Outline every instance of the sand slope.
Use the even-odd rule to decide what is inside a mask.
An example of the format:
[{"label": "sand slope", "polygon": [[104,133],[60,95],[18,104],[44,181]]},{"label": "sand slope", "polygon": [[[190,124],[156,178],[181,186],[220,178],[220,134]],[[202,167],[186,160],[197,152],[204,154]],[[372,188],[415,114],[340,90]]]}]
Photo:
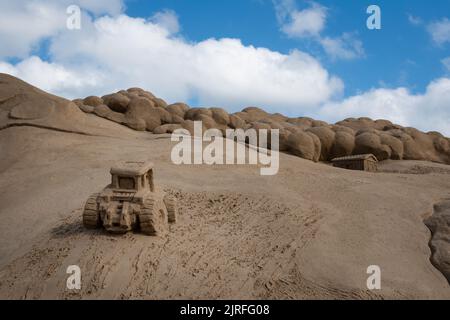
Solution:
[{"label": "sand slope", "polygon": [[[288,298],[450,298],[450,290],[446,279],[430,264],[429,231],[422,220],[431,214],[433,203],[449,196],[450,182],[447,174],[405,174],[349,172],[286,155],[281,155],[279,175],[269,177],[260,176],[258,168],[253,166],[175,166],[168,161],[172,144],[167,137],[145,134],[138,138],[115,138],[78,135],[21,126],[0,131],[0,145],[10,151],[1,157],[0,190],[1,245],[0,297],[7,298]],[[156,183],[174,193],[181,203],[180,219],[166,239],[148,237],[138,234],[112,236],[100,231],[86,231],[81,225],[81,209],[89,194],[102,188],[109,179],[108,169],[115,160],[148,158],[156,163]],[[83,288],[78,294],[65,290],[66,268],[72,264],[80,265],[83,273]],[[366,267],[377,263],[382,269],[382,291],[366,290]]]},{"label": "sand slope", "polygon": [[88,115],[81,111],[73,102],[47,93],[19,79],[9,75],[0,73],[0,129],[19,126],[31,126],[43,128],[47,128],[58,131],[90,135],[117,136],[124,134],[131,136],[136,132],[110,121],[100,121],[93,115]]},{"label": "sand slope", "polygon": [[[445,278],[430,262],[430,232],[422,221],[433,213],[433,205],[450,197],[449,166],[419,162],[386,162],[378,174],[347,171],[284,154],[280,154],[280,172],[274,176],[261,176],[258,166],[176,166],[170,161],[171,143],[168,135],[156,135],[146,132],[139,133],[98,117],[84,114],[66,100],[49,95],[18,80],[12,85],[0,85],[0,298],[275,298],[290,299],[313,298],[367,299],[390,298],[450,298],[450,287]],[[104,187],[109,181],[109,169],[117,160],[143,160],[152,160],[156,166],[156,183],[177,197],[181,208],[180,216],[167,238],[149,237],[133,233],[122,236],[113,236],[100,230],[88,231],[81,226],[81,211],[88,196]],[[66,289],[66,268],[74,263],[82,269],[82,289],[77,293]],[[366,287],[368,265],[380,265],[382,272],[382,290],[369,292]]]}]

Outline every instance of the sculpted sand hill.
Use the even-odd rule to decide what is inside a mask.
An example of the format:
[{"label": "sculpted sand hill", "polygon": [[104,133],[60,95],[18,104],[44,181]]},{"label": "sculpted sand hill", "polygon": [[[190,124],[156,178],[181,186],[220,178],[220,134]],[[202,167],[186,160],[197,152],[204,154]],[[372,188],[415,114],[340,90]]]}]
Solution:
[{"label": "sculpted sand hill", "polygon": [[[2,74],[0,86],[1,131],[0,142],[0,298],[215,298],[271,298],[290,299],[313,298],[443,298],[450,299],[450,287],[445,277],[447,269],[438,270],[435,266],[448,265],[446,226],[450,185],[448,165],[418,161],[385,161],[380,164],[381,172],[373,173],[342,170],[322,163],[315,163],[287,154],[280,154],[280,170],[276,176],[261,176],[258,165],[175,165],[169,160],[173,144],[169,135],[155,135],[145,131],[132,130],[96,115],[83,113],[67,100],[49,95],[14,78]],[[149,237],[136,232],[116,237],[101,230],[88,230],[82,227],[81,214],[85,201],[92,193],[100,191],[110,180],[109,170],[118,160],[149,160],[155,163],[155,183],[177,199],[180,206],[179,216],[167,237]],[[82,288],[79,292],[66,290],[67,269],[68,265],[79,265],[82,271]],[[370,264],[380,266],[382,274],[381,290],[371,291],[366,288],[367,268]],[[339,133],[332,130],[337,126],[316,126],[312,122],[302,134],[317,142],[315,128],[325,127],[335,132],[332,149]],[[208,119],[187,108],[179,125],[186,125],[186,117]],[[14,103],[15,95],[23,95],[23,101]],[[162,107],[169,112],[173,107]]]},{"label": "sculpted sand hill", "polygon": [[78,108],[76,104],[66,99],[49,94],[21,80],[7,74],[0,73],[0,129],[16,126],[21,126],[25,125],[81,134],[106,135],[104,136],[116,135],[121,132],[126,132],[133,135],[133,131],[129,129],[111,122],[99,122],[95,117],[87,115]]},{"label": "sculpted sand hill", "polygon": [[93,113],[101,117],[126,126],[139,131],[149,131],[157,134],[172,133],[175,129],[183,128],[193,132],[193,121],[202,121],[204,129],[217,128],[224,133],[226,129],[280,129],[280,150],[313,161],[329,161],[334,158],[349,155],[371,153],[375,155],[379,161],[388,159],[399,160],[424,160],[450,164],[450,140],[437,132],[425,133],[413,128],[408,128],[394,124],[387,120],[373,120],[368,118],[346,119],[335,124],[329,124],[325,122],[303,117],[295,118],[289,118],[279,114],[270,114],[259,108],[249,107],[230,115],[222,108],[191,108],[182,102],[169,105],[163,100],[140,88],[131,88],[101,97],[90,96],[84,99],[73,100],[85,113]]}]

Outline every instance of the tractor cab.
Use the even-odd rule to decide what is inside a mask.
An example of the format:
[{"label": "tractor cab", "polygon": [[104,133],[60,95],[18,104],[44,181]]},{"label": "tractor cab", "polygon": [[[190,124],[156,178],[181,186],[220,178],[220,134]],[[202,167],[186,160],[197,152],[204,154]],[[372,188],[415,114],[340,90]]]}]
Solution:
[{"label": "tractor cab", "polygon": [[154,192],[153,171],[153,163],[149,162],[139,162],[125,161],[127,162],[122,162],[111,168],[110,172],[112,177],[111,185],[111,189],[118,192],[122,191],[126,193],[135,193],[141,191],[145,192],[147,191]]}]

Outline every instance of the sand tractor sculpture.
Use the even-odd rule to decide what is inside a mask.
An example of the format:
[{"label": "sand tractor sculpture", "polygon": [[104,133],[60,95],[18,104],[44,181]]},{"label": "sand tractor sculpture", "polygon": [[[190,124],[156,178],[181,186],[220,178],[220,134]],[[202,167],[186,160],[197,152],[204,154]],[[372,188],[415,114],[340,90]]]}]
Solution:
[{"label": "sand tractor sculpture", "polygon": [[84,226],[91,229],[103,227],[108,231],[114,233],[125,233],[132,230],[138,230],[147,235],[164,235],[168,230],[168,224],[176,221],[177,208],[176,199],[155,188],[153,180],[153,164],[149,162],[122,162],[116,166],[112,167],[110,172],[112,177],[111,184],[105,187],[102,192],[91,195],[88,199],[85,205],[83,215],[83,222]]}]

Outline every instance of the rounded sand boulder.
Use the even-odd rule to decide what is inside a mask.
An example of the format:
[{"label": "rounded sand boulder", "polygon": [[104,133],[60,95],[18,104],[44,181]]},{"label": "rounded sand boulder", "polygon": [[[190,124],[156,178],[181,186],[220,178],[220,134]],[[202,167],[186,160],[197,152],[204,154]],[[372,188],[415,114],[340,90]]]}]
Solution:
[{"label": "rounded sand boulder", "polygon": [[299,132],[295,133],[289,134],[287,143],[289,147],[289,151],[293,154],[302,158],[313,161],[317,161],[317,157],[316,152],[317,154],[316,144],[313,137],[309,134],[305,132]]},{"label": "rounded sand boulder", "polygon": [[335,137],[333,145],[330,152],[329,159],[331,159],[352,155],[355,145],[355,139],[354,135],[349,133],[345,131],[337,131],[335,135]]},{"label": "rounded sand boulder", "polygon": [[154,116],[150,114],[146,116],[142,119],[145,121],[147,131],[153,132],[154,129],[158,127],[162,124],[159,118]]},{"label": "rounded sand boulder", "polygon": [[131,100],[128,106],[127,112],[126,113],[133,116],[137,118],[141,118],[145,116],[149,111],[155,109],[154,104],[146,98],[139,97]]},{"label": "rounded sand boulder", "polygon": [[391,135],[384,133],[380,135],[380,140],[381,144],[386,145],[391,149],[391,154],[390,158],[394,160],[401,160],[403,159],[404,149],[402,141]]},{"label": "rounded sand boulder", "polygon": [[220,108],[210,108],[210,109],[212,113],[212,117],[216,122],[217,124],[224,125],[228,125],[230,122],[230,117],[229,115],[224,109]]},{"label": "rounded sand boulder", "polygon": [[342,126],[338,125],[334,125],[330,128],[336,133],[342,131],[347,133],[353,136],[355,136],[355,131],[349,127]]},{"label": "rounded sand boulder", "polygon": [[321,142],[319,138],[314,134],[310,132],[307,132],[305,133],[311,136],[314,146],[314,155],[313,160],[314,162],[318,162],[320,160],[321,154]]},{"label": "rounded sand boulder", "polygon": [[433,140],[433,142],[434,146],[437,151],[445,154],[450,155],[450,145],[449,140],[442,136],[435,136]]},{"label": "rounded sand boulder", "polygon": [[278,130],[284,129],[284,126],[280,123],[271,119],[272,118],[266,118],[261,120],[258,122],[263,123],[269,125],[271,129],[280,129]]},{"label": "rounded sand boulder", "polygon": [[374,128],[381,131],[385,131],[386,128],[390,128],[393,125],[391,121],[382,119],[379,119],[374,121]]},{"label": "rounded sand boulder", "polygon": [[159,134],[172,133],[176,130],[182,128],[181,124],[165,124],[163,125],[158,127],[153,130],[154,135],[155,134]]},{"label": "rounded sand boulder", "polygon": [[115,94],[110,94],[102,97],[102,99],[105,105],[106,105],[112,110],[117,112],[124,113],[127,111],[130,100],[128,97],[122,94],[118,93],[113,93]]},{"label": "rounded sand boulder", "polygon": [[104,104],[104,102],[102,98],[95,96],[88,96],[83,100],[83,104],[94,107]]},{"label": "rounded sand boulder", "polygon": [[188,110],[187,110],[184,116],[185,121],[186,120],[190,120],[194,121],[199,120],[200,116],[201,115],[205,115],[212,118],[212,111],[208,109],[204,108],[192,108]]},{"label": "rounded sand boulder", "polygon": [[152,111],[154,110],[157,112],[160,119],[163,124],[168,124],[172,123],[173,119],[172,115],[165,109],[160,107],[157,107],[152,110]]},{"label": "rounded sand boulder", "polygon": [[173,115],[177,115],[179,117],[184,119],[185,113],[189,110],[189,106],[187,104],[181,103],[173,103],[175,104],[168,105],[165,109]]},{"label": "rounded sand boulder", "polygon": [[348,118],[348,119],[336,123],[336,125],[345,126],[350,128],[356,131],[363,129],[370,128],[374,128],[375,126],[375,122],[369,118],[362,118],[356,119],[352,118]]},{"label": "rounded sand boulder", "polygon": [[291,118],[286,121],[289,123],[291,123],[297,126],[302,127],[308,128],[313,126],[312,125],[314,120],[310,118],[302,117],[298,117],[300,118]]},{"label": "rounded sand boulder", "polygon": [[288,144],[289,137],[292,133],[290,131],[283,129],[284,130],[280,130],[279,137],[279,151],[284,152],[288,151],[289,149],[289,142]]},{"label": "rounded sand boulder", "polygon": [[291,133],[304,132],[305,130],[294,125],[295,126],[286,126],[284,129],[289,132]]},{"label": "rounded sand boulder", "polygon": [[94,113],[99,116],[105,118],[113,111],[106,105],[99,105],[94,108]]},{"label": "rounded sand boulder", "polygon": [[325,161],[329,160],[331,150],[333,146],[335,138],[335,132],[329,128],[327,127],[321,126],[323,127],[314,127],[307,130],[307,132],[309,132],[317,136],[319,139],[321,143],[321,152],[320,159],[321,161]]},{"label": "rounded sand boulder", "polygon": [[184,118],[181,117],[177,115],[173,114],[171,114],[172,119],[172,123],[175,124],[182,124],[184,122]]},{"label": "rounded sand boulder", "polygon": [[327,127],[330,125],[327,122],[318,120],[314,120],[313,122],[312,120],[312,127]]},{"label": "rounded sand boulder", "polygon": [[79,109],[86,113],[93,113],[94,111],[94,107],[87,105],[82,104],[77,107],[81,108]]},{"label": "rounded sand boulder", "polygon": [[403,159],[408,160],[419,160],[423,158],[423,155],[419,147],[414,140],[410,135],[403,131],[403,129],[394,129],[386,132],[399,140],[402,142],[404,151],[403,155]]},{"label": "rounded sand boulder", "polygon": [[161,121],[160,111],[154,107],[152,102],[145,98],[140,97],[131,100],[129,104],[128,109],[126,115],[127,122],[130,122],[134,124],[138,122],[137,120],[143,120],[148,131],[153,131],[157,127],[158,127],[162,124]]},{"label": "rounded sand boulder", "polygon": [[140,119],[126,118],[126,122],[125,124],[132,129],[136,130],[137,131],[145,131],[147,126],[146,127],[146,122],[142,119]]},{"label": "rounded sand boulder", "polygon": [[186,120],[181,124],[182,128],[187,129],[185,130],[189,131],[190,135],[193,136],[194,136],[194,121],[190,120]]},{"label": "rounded sand boulder", "polygon": [[375,134],[376,135],[380,135],[381,132],[379,131],[374,128],[367,127],[369,128],[363,128],[356,131],[355,136],[357,136],[367,133]]},{"label": "rounded sand boulder", "polygon": [[242,110],[243,113],[246,113],[246,119],[242,118],[246,121],[249,122],[256,122],[263,119],[269,117],[267,116],[271,116],[269,114],[260,108],[256,107],[248,107]]},{"label": "rounded sand boulder", "polygon": [[131,100],[135,98],[137,98],[141,97],[138,93],[134,92],[130,92],[126,91],[124,92],[120,91],[119,93],[120,93],[124,95],[130,99]]},{"label": "rounded sand boulder", "polygon": [[198,115],[196,120],[194,121],[201,121],[203,126],[204,131],[205,130],[214,128],[218,128],[218,126],[215,120],[211,117],[205,114],[202,114]]},{"label": "rounded sand boulder", "polygon": [[[154,98],[152,99],[155,104],[157,107],[166,108],[168,106],[166,102],[163,99],[159,98]],[[143,94],[144,96],[147,94]]]},{"label": "rounded sand boulder", "polygon": [[230,118],[229,126],[234,129],[244,129],[246,126],[246,122],[237,115],[235,114],[231,114],[229,118]]},{"label": "rounded sand boulder", "polygon": [[83,105],[84,105],[83,99],[75,99],[71,101],[74,103],[79,107]]},{"label": "rounded sand boulder", "polygon": [[[412,153],[416,153],[415,157],[419,157],[422,159],[420,160],[438,161],[440,160],[434,144],[433,137],[422,132],[414,128],[405,128],[402,130],[412,137],[414,144],[408,141],[407,146],[404,142],[405,152]],[[414,160],[419,160],[418,158]]]},{"label": "rounded sand boulder", "polygon": [[[156,98],[151,92],[145,91],[143,91],[137,94],[141,97],[143,97],[153,101],[157,100],[157,96]],[[166,102],[162,100],[160,103],[161,103],[163,107],[165,103]],[[156,101],[155,104],[157,104]]]},{"label": "rounded sand boulder", "polygon": [[355,154],[374,154],[379,161],[390,159],[391,155],[391,149],[386,145],[382,145],[380,138],[378,135],[371,133],[364,133],[359,135],[355,139],[355,148],[353,152]]},{"label": "rounded sand boulder", "polygon": [[279,113],[276,113],[269,116],[269,117],[272,121],[280,123],[286,122],[289,118]]},{"label": "rounded sand boulder", "polygon": [[131,93],[135,93],[137,94],[141,92],[143,92],[145,91],[141,88],[137,87],[133,87],[126,90],[126,91]]},{"label": "rounded sand boulder", "polygon": [[112,111],[106,115],[105,118],[111,121],[115,122],[119,124],[126,124],[126,118],[125,114]]},{"label": "rounded sand boulder", "polygon": [[249,123],[249,119],[250,117],[248,113],[244,112],[237,112],[232,115],[234,115],[238,117],[247,123]]}]

